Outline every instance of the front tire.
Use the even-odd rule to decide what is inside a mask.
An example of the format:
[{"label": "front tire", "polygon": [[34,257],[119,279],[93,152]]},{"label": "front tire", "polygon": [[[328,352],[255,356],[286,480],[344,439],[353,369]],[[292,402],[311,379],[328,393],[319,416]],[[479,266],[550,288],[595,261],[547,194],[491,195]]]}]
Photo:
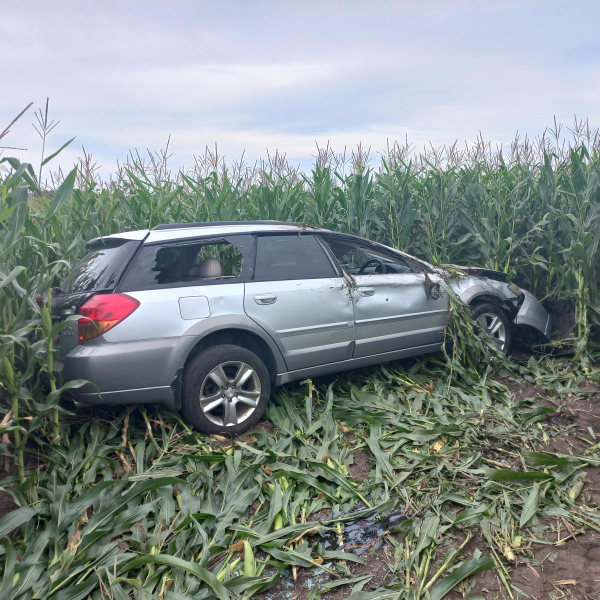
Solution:
[{"label": "front tire", "polygon": [[486,333],[501,352],[507,354],[510,348],[511,340],[511,325],[508,316],[502,308],[494,304],[488,303],[474,304],[471,309],[471,317],[481,331]]},{"label": "front tire", "polygon": [[184,374],[182,394],[182,413],[193,426],[203,433],[237,435],[249,430],[262,416],[269,400],[271,387],[269,372],[261,359],[251,351],[235,345],[224,344],[207,348],[194,357],[187,366]]}]

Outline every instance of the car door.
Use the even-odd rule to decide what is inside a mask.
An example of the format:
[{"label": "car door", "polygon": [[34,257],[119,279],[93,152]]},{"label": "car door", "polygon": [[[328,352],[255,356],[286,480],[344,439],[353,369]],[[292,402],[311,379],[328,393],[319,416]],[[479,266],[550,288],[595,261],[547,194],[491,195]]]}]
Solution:
[{"label": "car door", "polygon": [[258,235],[256,242],[256,261],[253,281],[246,283],[244,305],[246,314],[269,333],[281,350],[290,371],[346,360],[352,358],[354,346],[354,319],[353,304],[348,287],[341,272],[315,236],[309,233],[285,235]]},{"label": "car door", "polygon": [[342,238],[324,237],[325,241],[329,246],[341,267],[354,278],[355,284],[352,289],[352,298],[354,307],[356,348],[354,356],[358,358],[406,349],[441,343],[448,309],[447,297],[436,291],[428,297],[426,283],[426,277],[434,284],[438,278],[437,274],[418,272],[399,254],[383,252],[368,244]]}]

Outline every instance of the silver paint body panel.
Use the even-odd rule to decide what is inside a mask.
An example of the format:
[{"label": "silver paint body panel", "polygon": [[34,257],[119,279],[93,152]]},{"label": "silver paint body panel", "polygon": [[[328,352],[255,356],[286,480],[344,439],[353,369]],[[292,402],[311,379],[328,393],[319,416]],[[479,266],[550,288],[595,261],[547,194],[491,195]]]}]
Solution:
[{"label": "silver paint body panel", "polygon": [[194,318],[191,313],[186,313],[187,318],[183,318],[180,307],[182,298],[188,305],[196,300],[199,304],[206,302],[210,316],[235,315],[244,314],[244,283],[225,283],[220,285],[196,286],[148,290],[126,293],[140,302],[138,309],[118,325],[104,334],[104,339],[110,343],[184,336],[193,325],[209,317]]},{"label": "silver paint body panel", "polygon": [[[77,401],[101,404],[157,402],[173,407],[178,405],[178,383],[186,360],[197,344],[207,336],[225,330],[237,330],[260,338],[273,357],[275,384],[331,373],[440,350],[449,302],[445,291],[427,298],[425,274],[412,273],[356,275],[353,286],[342,276],[317,279],[291,279],[287,281],[239,281],[208,285],[195,285],[126,292],[140,302],[139,309],[101,337],[82,344],[77,343],[77,323],[69,324],[61,332],[63,379],[84,379],[94,382],[72,392]],[[549,339],[551,329],[550,317],[540,303],[527,291],[517,312],[518,298],[505,283],[473,275],[451,280],[451,286],[466,303],[488,298],[515,309],[515,325],[532,327]],[[325,230],[306,230],[295,224],[239,224],[136,231],[109,236],[143,241],[143,245],[211,236],[269,232],[318,233]],[[376,248],[399,254],[424,267],[432,284],[442,281],[444,272],[405,254],[375,243]]]},{"label": "silver paint body panel", "polygon": [[527,326],[536,330],[542,334],[545,339],[549,340],[552,332],[552,323],[551,318],[537,299],[529,292],[523,290],[525,298],[515,319],[515,324],[519,326]]},{"label": "silver paint body panel", "polygon": [[512,302],[518,298],[509,288],[507,284],[503,282],[491,279],[487,279],[471,276],[467,276],[459,279],[452,279],[452,287],[463,302],[469,304],[481,296],[490,296],[498,299],[504,302]]},{"label": "silver paint body panel", "polygon": [[[246,283],[244,306],[245,312],[251,318],[272,337],[282,352],[289,371],[350,359],[353,355],[355,337],[353,305],[345,280],[341,277],[332,278]],[[256,303],[256,297],[271,295],[275,297],[272,304]]]},{"label": "silver paint body panel", "polygon": [[[424,274],[418,273],[355,275],[356,286],[352,291],[356,331],[356,347],[355,358],[359,358],[421,346],[441,342],[448,309],[447,297],[440,296],[436,299],[426,297]],[[368,295],[360,294],[363,288],[367,288]]]},{"label": "silver paint body panel", "polygon": [[438,343],[428,345],[382,353],[360,358],[353,358],[345,361],[330,363],[311,368],[283,373],[278,375],[276,379],[276,385],[280,385],[291,382],[311,377],[319,376],[360,368],[413,356],[436,352],[441,350],[441,345]]}]

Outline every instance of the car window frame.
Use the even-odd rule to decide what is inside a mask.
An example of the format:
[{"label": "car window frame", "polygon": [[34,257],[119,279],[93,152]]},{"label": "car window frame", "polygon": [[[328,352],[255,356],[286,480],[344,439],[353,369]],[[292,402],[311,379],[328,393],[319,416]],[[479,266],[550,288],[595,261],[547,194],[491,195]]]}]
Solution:
[{"label": "car window frame", "polygon": [[[381,248],[381,244],[366,239],[340,234],[336,234],[332,232],[332,234],[319,234],[321,242],[326,249],[331,258],[335,261],[339,268],[343,273],[343,268],[332,250],[327,243],[327,238],[337,240],[353,245],[362,246],[368,251],[383,255],[391,260],[402,261],[411,270],[401,273],[364,273],[359,276],[398,276],[419,274],[430,271],[425,266],[413,261],[402,253],[386,247]],[[360,274],[347,273],[353,278]]]},{"label": "car window frame", "polygon": [[86,245],[86,253],[69,271],[65,278],[61,280],[61,287],[63,286],[68,277],[70,277],[75,268],[92,252],[104,249],[115,249],[122,250],[120,258],[121,265],[115,268],[111,278],[101,276],[97,278],[96,283],[102,282],[102,285],[95,286],[89,290],[66,290],[62,293],[69,294],[93,294],[116,289],[123,277],[126,270],[141,246],[141,242],[137,240],[108,238],[100,238],[91,245]]},{"label": "car window frame", "polygon": [[[228,285],[248,282],[253,280],[256,249],[252,233],[245,232],[243,233],[225,234],[206,236],[195,236],[173,240],[164,240],[142,244],[131,259],[120,279],[117,290],[124,293],[128,292],[197,287],[208,285]],[[200,244],[209,245],[223,242],[232,244],[242,256],[242,268],[238,277],[229,277],[210,279],[198,279],[193,281],[177,282],[169,284],[134,287],[126,286],[127,278],[139,255],[144,249],[152,246],[171,247]],[[237,245],[233,240],[242,238]]]},{"label": "car window frame", "polygon": [[[252,281],[259,282],[272,282],[300,280],[304,281],[314,279],[320,279],[343,278],[343,272],[338,263],[332,257],[323,243],[318,234],[308,231],[294,231],[290,232],[284,231],[272,231],[270,232],[258,232],[253,234],[255,239],[254,262],[253,276]],[[333,270],[333,274],[329,276],[323,277],[312,276],[302,277],[295,276],[288,279],[256,279],[256,265],[258,258],[258,239],[269,237],[301,237],[303,236],[310,236],[316,239],[317,244],[323,252],[324,256]]]}]

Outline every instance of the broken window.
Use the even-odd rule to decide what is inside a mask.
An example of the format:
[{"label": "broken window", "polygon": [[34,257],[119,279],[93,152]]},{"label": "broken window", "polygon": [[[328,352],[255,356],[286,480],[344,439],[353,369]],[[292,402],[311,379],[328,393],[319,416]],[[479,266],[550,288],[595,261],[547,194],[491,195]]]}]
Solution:
[{"label": "broken window", "polygon": [[[143,246],[133,261],[125,276],[122,291],[150,289],[161,287],[178,287],[211,283],[222,283],[233,282],[240,279],[244,266],[242,247],[242,240],[233,238],[229,240],[216,240],[185,242]],[[252,242],[251,236],[239,236],[245,238],[245,244],[250,249]]]}]

